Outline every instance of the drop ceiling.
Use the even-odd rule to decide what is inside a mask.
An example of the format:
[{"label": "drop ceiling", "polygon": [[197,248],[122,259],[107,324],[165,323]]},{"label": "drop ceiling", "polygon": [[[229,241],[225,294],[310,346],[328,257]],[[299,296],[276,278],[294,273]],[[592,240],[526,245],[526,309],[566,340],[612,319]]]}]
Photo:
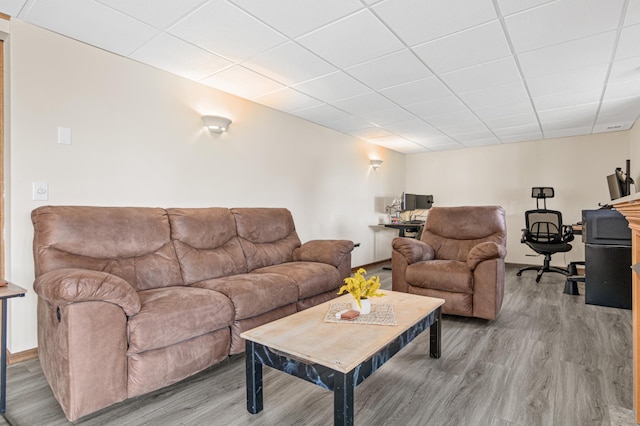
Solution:
[{"label": "drop ceiling", "polygon": [[281,0],[0,0],[0,11],[18,19],[147,64],[402,153],[418,153],[631,129],[640,114],[640,0]]}]

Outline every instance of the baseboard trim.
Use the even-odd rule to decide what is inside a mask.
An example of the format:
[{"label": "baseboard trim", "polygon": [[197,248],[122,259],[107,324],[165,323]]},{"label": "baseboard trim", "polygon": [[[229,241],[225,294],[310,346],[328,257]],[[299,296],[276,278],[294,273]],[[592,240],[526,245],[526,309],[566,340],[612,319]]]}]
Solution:
[{"label": "baseboard trim", "polygon": [[354,267],[352,267],[352,272],[356,271],[360,268],[364,268],[366,269],[375,267],[383,265],[391,261],[390,257],[389,259],[378,261],[363,265]]},{"label": "baseboard trim", "polygon": [[7,364],[9,365],[37,358],[38,356],[38,348],[34,348],[24,351],[18,352],[13,354],[7,350]]}]

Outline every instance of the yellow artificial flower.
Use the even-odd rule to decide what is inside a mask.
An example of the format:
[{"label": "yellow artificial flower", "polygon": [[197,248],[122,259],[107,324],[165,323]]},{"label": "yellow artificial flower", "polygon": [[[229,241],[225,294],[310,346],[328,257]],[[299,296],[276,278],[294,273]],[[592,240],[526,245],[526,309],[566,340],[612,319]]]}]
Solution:
[{"label": "yellow artificial flower", "polygon": [[385,294],[377,292],[380,287],[380,278],[377,276],[372,276],[366,280],[365,278],[366,270],[363,268],[359,268],[353,277],[348,277],[344,279],[345,284],[339,290],[339,295],[345,292],[345,291],[351,294],[357,302],[359,307],[362,308],[360,299],[365,299],[371,297],[381,297]]}]

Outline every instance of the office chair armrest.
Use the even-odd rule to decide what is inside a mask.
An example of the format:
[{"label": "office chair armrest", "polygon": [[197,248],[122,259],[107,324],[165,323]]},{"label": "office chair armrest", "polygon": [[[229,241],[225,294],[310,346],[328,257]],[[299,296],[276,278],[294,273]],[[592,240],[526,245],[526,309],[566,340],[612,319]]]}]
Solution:
[{"label": "office chair armrest", "polygon": [[431,246],[419,240],[413,238],[399,237],[393,238],[392,244],[393,250],[404,256],[408,264],[412,264],[421,261],[435,259],[435,251]]},{"label": "office chair armrest", "polygon": [[573,227],[569,225],[563,225],[562,228],[562,242],[569,242],[574,240]]},{"label": "office chair armrest", "polygon": [[479,263],[486,260],[498,258],[504,258],[506,255],[506,247],[493,242],[483,242],[473,247],[469,252],[467,256],[467,266],[473,271]]}]

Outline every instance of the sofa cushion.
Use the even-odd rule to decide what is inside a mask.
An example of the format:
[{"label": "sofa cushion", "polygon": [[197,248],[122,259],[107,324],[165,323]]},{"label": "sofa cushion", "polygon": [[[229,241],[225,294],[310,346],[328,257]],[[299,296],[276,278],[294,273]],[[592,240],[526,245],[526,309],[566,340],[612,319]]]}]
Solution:
[{"label": "sofa cushion", "polygon": [[302,245],[296,232],[292,216],[289,210],[282,208],[236,208],[231,210],[236,220],[238,236],[247,261],[248,271],[267,266],[293,261],[293,250]]},{"label": "sofa cushion", "polygon": [[297,286],[298,290],[297,299],[302,299],[317,295],[325,292],[335,290],[337,292],[342,283],[338,270],[330,265],[322,263],[312,262],[289,262],[281,264],[270,266],[258,269],[253,272],[258,273],[276,273],[287,277],[293,280]]},{"label": "sofa cushion", "polygon": [[472,275],[465,262],[449,260],[433,260],[428,262],[429,268],[423,266],[424,262],[418,262],[407,266],[406,271],[406,281],[412,286],[430,289],[446,290],[447,292],[473,294]]},{"label": "sofa cushion", "polygon": [[129,344],[129,354],[142,352],[153,349],[161,348],[214,331],[231,325],[233,321],[233,306],[230,300],[222,294],[207,289],[186,287],[170,287],[159,289],[154,289],[139,292],[141,308],[137,314],[129,318],[128,324]]},{"label": "sofa cushion", "polygon": [[236,232],[235,218],[227,208],[173,208],[167,210],[171,226],[171,234],[185,284],[190,284],[208,279],[248,272],[245,257]]},{"label": "sofa cushion", "polygon": [[169,221],[165,210],[158,208],[130,207],[54,206],[44,206],[36,209],[31,213],[35,231],[33,247],[38,247],[34,257],[37,276],[52,270],[62,268],[73,268],[103,271],[123,278],[137,290],[170,286],[183,285],[180,269],[170,235]]},{"label": "sofa cushion", "polygon": [[214,290],[225,295],[232,301],[235,308],[235,321],[256,316],[297,301],[298,297],[298,287],[291,278],[278,274],[265,274],[248,273],[203,281],[192,285],[192,287]]}]

